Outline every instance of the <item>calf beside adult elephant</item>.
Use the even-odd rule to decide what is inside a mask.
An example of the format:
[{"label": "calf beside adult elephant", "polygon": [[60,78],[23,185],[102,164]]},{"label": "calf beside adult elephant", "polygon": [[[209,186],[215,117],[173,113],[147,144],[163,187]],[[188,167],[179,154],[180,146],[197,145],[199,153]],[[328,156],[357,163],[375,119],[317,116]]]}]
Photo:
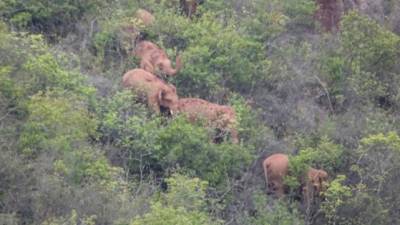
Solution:
[{"label": "calf beside adult elephant", "polygon": [[154,74],[158,69],[162,73],[171,76],[175,75],[181,68],[182,64],[180,56],[176,56],[176,65],[175,70],[172,66],[171,60],[168,57],[164,50],[160,48],[155,44],[149,41],[142,41],[136,45],[134,52],[134,55],[140,58],[140,68]]},{"label": "calf beside adult elephant", "polygon": [[165,82],[154,75],[142,69],[134,69],[127,72],[123,75],[122,83],[123,87],[132,89],[140,95],[144,95],[147,101],[148,106],[155,112],[159,114],[162,107],[166,108],[172,112],[176,111],[178,99],[175,86],[172,85]]},{"label": "calf beside adult elephant", "polygon": [[239,143],[238,133],[235,127],[237,122],[236,121],[236,117],[234,109],[232,107],[211,103],[202,99],[196,98],[182,98],[178,100],[177,112],[180,113],[185,114],[188,118],[190,122],[195,122],[200,120],[204,120],[207,126],[218,129],[223,133],[229,132],[233,143]]},{"label": "calf beside adult elephant", "polygon": [[[275,194],[279,197],[283,197],[286,191],[287,187],[284,183],[284,178],[289,172],[289,159],[287,155],[278,153],[270,156],[265,159],[262,164],[264,172],[268,190],[271,194],[271,192]],[[307,172],[306,177],[301,177],[303,199],[307,202],[311,199],[320,194],[320,192],[325,190],[328,177],[327,171],[315,169],[310,167]]]}]

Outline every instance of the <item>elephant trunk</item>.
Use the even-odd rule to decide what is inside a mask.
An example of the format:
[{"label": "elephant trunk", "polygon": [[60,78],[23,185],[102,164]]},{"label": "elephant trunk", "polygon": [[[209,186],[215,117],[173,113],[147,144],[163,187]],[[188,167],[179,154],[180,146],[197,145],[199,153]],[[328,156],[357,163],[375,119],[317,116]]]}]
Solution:
[{"label": "elephant trunk", "polygon": [[165,73],[171,76],[175,75],[182,67],[182,61],[180,56],[178,55],[176,58],[176,62],[175,69],[172,68],[172,67],[168,69],[164,72],[167,72]]}]

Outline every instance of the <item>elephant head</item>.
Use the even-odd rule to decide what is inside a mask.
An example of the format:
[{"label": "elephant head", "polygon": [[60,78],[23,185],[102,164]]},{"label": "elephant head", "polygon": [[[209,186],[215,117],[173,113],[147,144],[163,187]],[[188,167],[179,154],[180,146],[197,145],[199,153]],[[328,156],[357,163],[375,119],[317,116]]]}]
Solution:
[{"label": "elephant head", "polygon": [[173,67],[171,61],[164,52],[158,52],[152,57],[154,57],[153,61],[156,69],[162,73],[167,75],[172,76],[174,75],[181,69],[182,65],[181,59],[179,55],[176,57],[175,68],[175,70]]},{"label": "elephant head", "polygon": [[178,95],[177,95],[175,86],[174,86],[170,84],[165,84],[167,85],[163,88],[159,90],[157,100],[158,98],[158,103],[161,109],[161,107],[167,108],[169,112],[170,112],[172,116],[177,109],[178,105]]}]

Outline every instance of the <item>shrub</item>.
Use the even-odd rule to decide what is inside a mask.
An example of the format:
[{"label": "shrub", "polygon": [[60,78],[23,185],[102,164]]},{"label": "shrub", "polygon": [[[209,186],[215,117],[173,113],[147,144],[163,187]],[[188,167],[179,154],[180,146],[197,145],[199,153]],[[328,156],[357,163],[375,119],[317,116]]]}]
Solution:
[{"label": "shrub", "polygon": [[167,193],[161,194],[160,199],[153,201],[150,211],[142,216],[134,219],[131,225],[162,225],[199,225],[218,224],[222,224],[222,221],[210,217],[204,207],[205,203],[205,188],[207,187],[207,183],[197,178],[189,178],[178,174],[174,174],[169,178],[167,179],[168,187]]},{"label": "shrub", "polygon": [[398,76],[396,76],[398,68],[397,62],[400,56],[400,37],[371,20],[354,12],[352,12],[343,18],[342,25],[343,29],[341,38],[344,56],[349,75],[348,80],[356,92],[364,101],[369,100],[376,104],[385,108],[389,107],[396,106],[399,98]]},{"label": "shrub", "polygon": [[62,36],[66,35],[69,31],[74,30],[74,24],[88,14],[94,14],[99,12],[104,7],[113,2],[112,0],[105,1],[97,0],[92,0],[88,1],[84,0],[77,1],[69,0],[60,2],[56,0],[36,0],[32,1],[5,1],[0,7],[0,16],[4,18],[12,25],[19,28],[24,28],[36,32],[43,32],[50,36],[62,35]]},{"label": "shrub", "polygon": [[67,98],[68,93],[62,93],[60,97],[53,93],[44,94],[39,93],[32,97],[27,104],[27,108],[29,115],[21,133],[20,140],[20,146],[24,153],[35,156],[41,152],[48,152],[52,151],[56,153],[72,151],[78,144],[86,143],[90,136],[95,136],[96,120],[93,119],[85,106],[85,102],[78,99],[74,99],[71,95]]},{"label": "shrub", "polygon": [[148,115],[148,111],[140,104],[135,103],[135,97],[129,92],[122,92],[117,94],[107,103],[103,103],[104,110],[100,117],[102,135],[101,139],[112,141],[108,144],[112,144],[119,148],[125,156],[123,160],[129,165],[129,169],[132,173],[141,174],[142,172],[147,173],[151,171],[163,174],[169,170],[179,167],[200,177],[210,182],[213,186],[219,184],[223,184],[227,175],[234,178],[240,176],[240,171],[246,168],[252,157],[251,150],[244,146],[231,144],[228,140],[220,144],[215,144],[211,142],[214,131],[210,131],[198,124],[191,124],[184,116],[179,116],[173,119],[166,120],[163,118],[152,115]]},{"label": "shrub", "polygon": [[294,205],[292,205],[284,201],[270,201],[273,200],[266,197],[265,193],[260,192],[253,194],[252,199],[255,205],[256,214],[253,216],[247,215],[243,218],[240,219],[240,224],[253,225],[300,225],[305,224],[299,212]]}]

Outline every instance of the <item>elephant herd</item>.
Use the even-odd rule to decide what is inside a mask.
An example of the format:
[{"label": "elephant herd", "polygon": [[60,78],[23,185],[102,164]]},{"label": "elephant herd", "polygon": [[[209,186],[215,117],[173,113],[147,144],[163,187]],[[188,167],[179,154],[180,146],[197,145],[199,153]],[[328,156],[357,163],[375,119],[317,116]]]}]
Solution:
[{"label": "elephant herd", "polygon": [[[265,176],[267,186],[267,190],[272,193],[279,197],[283,196],[287,190],[284,179],[289,173],[289,157],[285,154],[277,153],[268,157],[264,160],[262,164]],[[309,203],[313,199],[319,196],[321,192],[326,190],[327,184],[328,176],[327,172],[323,170],[310,167],[306,172],[305,177],[300,177],[301,189],[304,201]]]},{"label": "elephant herd", "polygon": [[[123,75],[122,82],[123,87],[132,90],[147,103],[148,106],[154,113],[159,114],[163,111],[168,111],[172,116],[183,113],[191,124],[201,120],[205,126],[219,131],[219,135],[229,133],[232,143],[239,143],[238,133],[236,128],[237,124],[235,112],[232,107],[213,103],[207,101],[199,98],[182,98],[178,96],[175,86],[163,80],[155,74],[159,74],[167,76],[175,76],[182,67],[182,62],[179,55],[176,57],[175,68],[172,67],[172,63],[165,51],[155,44],[149,41],[141,40],[135,47],[133,53],[140,61],[139,68],[134,69],[127,72]],[[289,159],[287,155],[278,153],[268,157],[262,162],[268,192],[280,197],[284,196],[288,189],[284,181],[284,177],[289,174]],[[303,200],[308,201],[317,196],[326,189],[326,184],[328,177],[327,172],[310,167],[304,177],[297,178],[301,181],[301,191],[303,195]],[[153,22],[154,18],[150,13],[145,10],[138,10],[136,15],[147,25]],[[221,137],[215,136],[214,140]]]},{"label": "elephant herd", "polygon": [[144,97],[148,106],[154,113],[158,114],[162,111],[168,111],[171,115],[180,114],[185,114],[190,122],[195,123],[202,120],[206,126],[217,130],[218,135],[214,140],[218,139],[220,134],[229,133],[233,143],[238,143],[239,139],[236,127],[236,117],[234,109],[232,107],[212,103],[202,99],[196,98],[180,98],[177,94],[175,86],[158,77],[155,73],[167,76],[174,76],[182,67],[182,63],[179,56],[176,57],[176,66],[174,69],[170,60],[164,50],[163,50],[155,44],[149,41],[143,40],[136,45],[133,53],[140,61],[139,68],[134,69],[127,72],[123,75],[122,82],[124,88],[132,89],[139,96]]}]

